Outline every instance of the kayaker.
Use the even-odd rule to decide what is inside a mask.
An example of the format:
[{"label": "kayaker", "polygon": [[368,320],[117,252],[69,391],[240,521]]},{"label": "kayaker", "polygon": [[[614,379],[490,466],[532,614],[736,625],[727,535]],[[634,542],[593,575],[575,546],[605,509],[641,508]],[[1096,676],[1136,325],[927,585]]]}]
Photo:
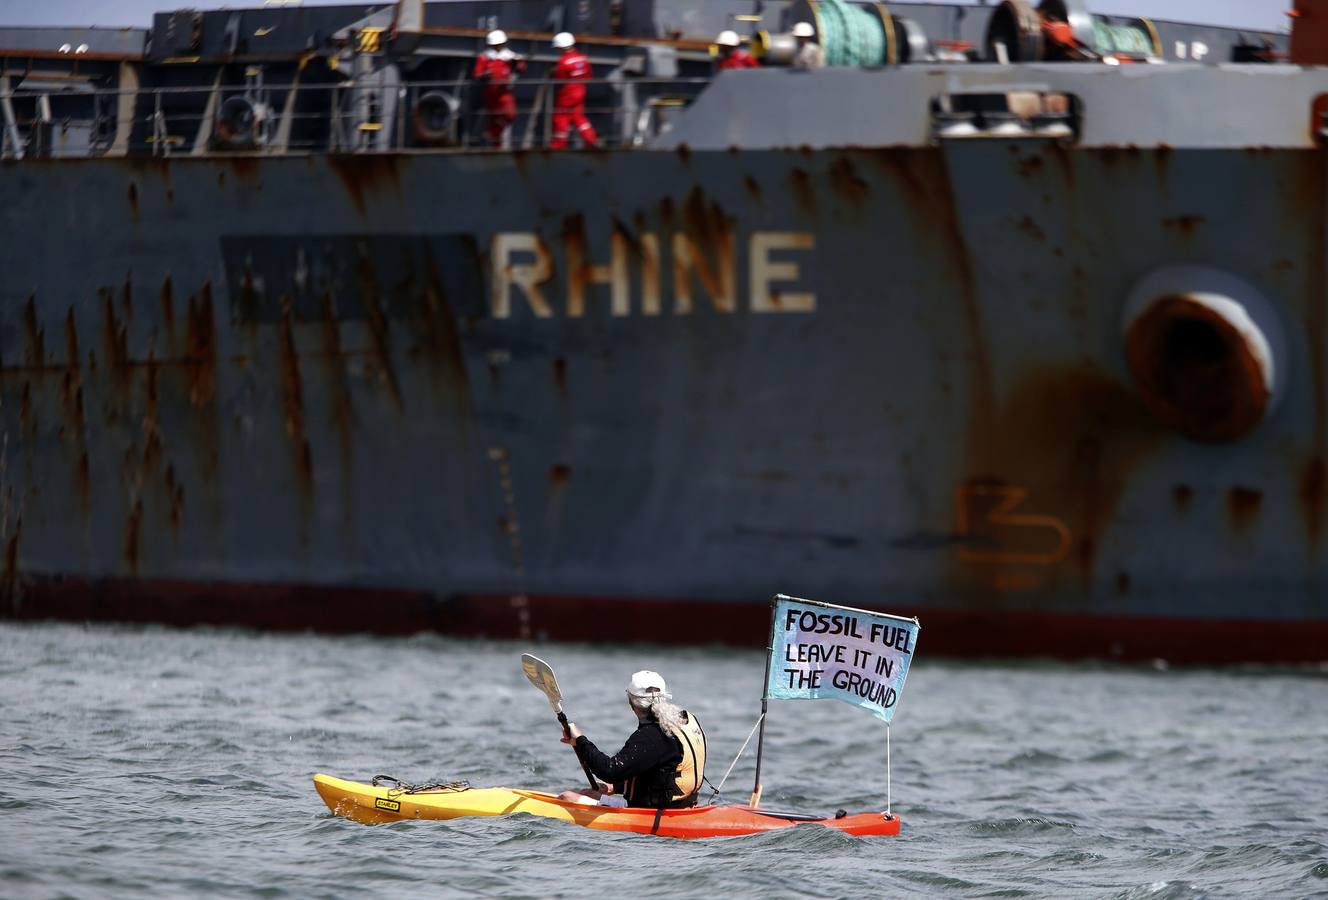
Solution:
[{"label": "kayaker", "polygon": [[682,808],[695,806],[703,781],[707,741],[700,725],[693,715],[673,704],[663,677],[651,670],[634,673],[626,689],[629,704],[640,724],[616,755],[609,756],[601,751],[571,722],[563,742],[573,745],[594,776],[602,780],[600,790],[564,791],[559,798],[571,802],[609,806],[643,808]]}]

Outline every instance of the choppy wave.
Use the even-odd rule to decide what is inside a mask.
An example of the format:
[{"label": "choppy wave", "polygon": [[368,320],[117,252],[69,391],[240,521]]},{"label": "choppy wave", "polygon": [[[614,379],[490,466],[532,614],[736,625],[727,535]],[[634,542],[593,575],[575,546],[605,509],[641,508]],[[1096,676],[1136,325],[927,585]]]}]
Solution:
[{"label": "choppy wave", "polygon": [[[4,717],[0,734],[0,892],[7,896],[308,896],[699,897],[1120,897],[1328,896],[1328,716],[1323,715],[1323,670],[1272,669],[1190,670],[1048,663],[915,663],[893,730],[889,802],[905,823],[899,838],[855,839],[825,829],[801,828],[744,838],[685,842],[594,832],[526,816],[366,827],[330,815],[311,788],[316,770],[365,779],[384,772],[415,781],[452,779],[554,790],[579,784],[581,774],[543,698],[527,687],[516,661],[524,646],[502,642],[265,635],[222,629],[187,630],[0,625]],[[538,651],[557,666],[571,716],[606,749],[615,750],[633,723],[621,692],[628,673],[644,667],[664,672],[680,702],[700,716],[709,734],[712,781],[722,774],[756,718],[764,655],[755,651],[561,645]],[[767,805],[821,812],[885,808],[887,796],[884,726],[845,705],[772,704],[767,724],[763,780]],[[754,754],[750,750],[725,785],[725,797],[740,803],[752,786]]]}]

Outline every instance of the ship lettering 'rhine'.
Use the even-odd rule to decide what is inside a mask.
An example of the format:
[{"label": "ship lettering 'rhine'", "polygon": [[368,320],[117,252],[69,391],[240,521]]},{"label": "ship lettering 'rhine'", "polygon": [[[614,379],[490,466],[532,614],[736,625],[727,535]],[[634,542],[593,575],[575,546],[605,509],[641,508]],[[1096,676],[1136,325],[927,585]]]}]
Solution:
[{"label": "ship lettering 'rhine'", "polygon": [[[645,316],[692,314],[699,301],[694,289],[698,284],[716,313],[734,314],[740,305],[732,239],[707,248],[686,233],[675,233],[666,244],[673,291],[672,304],[663,302],[661,243],[657,234],[640,234],[632,246],[624,234],[613,233],[606,263],[591,261],[581,241],[565,241],[563,249],[566,262],[565,309],[557,310],[544,288],[555,276],[553,257],[542,238],[534,232],[502,232],[492,236],[490,314],[499,320],[513,316],[515,295],[537,319],[561,315],[576,319],[587,314],[591,286],[607,285],[611,317],[628,317],[636,311]],[[808,232],[754,231],[748,237],[745,258],[747,271],[745,307],[752,313],[812,313],[818,300],[813,292],[798,289],[802,271],[795,255],[815,250],[815,235]],[[631,272],[633,255],[639,259],[639,275],[634,286]]]}]

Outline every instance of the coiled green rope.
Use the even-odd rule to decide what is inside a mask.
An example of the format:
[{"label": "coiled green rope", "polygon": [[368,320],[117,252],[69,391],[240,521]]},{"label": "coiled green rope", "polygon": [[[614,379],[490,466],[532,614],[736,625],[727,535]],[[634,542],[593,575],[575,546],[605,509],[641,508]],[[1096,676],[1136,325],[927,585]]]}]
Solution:
[{"label": "coiled green rope", "polygon": [[817,5],[820,33],[819,37],[827,65],[856,67],[885,65],[887,61],[886,37],[881,19],[874,10],[841,0],[822,0]]},{"label": "coiled green rope", "polygon": [[1148,56],[1153,55],[1155,49],[1150,35],[1145,29],[1134,24],[1118,25],[1096,19],[1093,24],[1094,34],[1094,49],[1100,53],[1126,53]]}]

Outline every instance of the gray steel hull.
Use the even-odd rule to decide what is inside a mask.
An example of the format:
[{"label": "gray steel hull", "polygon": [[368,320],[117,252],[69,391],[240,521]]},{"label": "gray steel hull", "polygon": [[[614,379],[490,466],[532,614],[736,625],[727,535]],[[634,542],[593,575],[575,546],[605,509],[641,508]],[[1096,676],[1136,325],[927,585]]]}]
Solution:
[{"label": "gray steel hull", "polygon": [[[8,614],[153,617],[152,604],[170,604],[172,621],[222,620],[216,598],[239,587],[281,604],[281,585],[306,588],[296,614],[261,613],[281,623],[374,628],[389,593],[428,626],[473,632],[648,639],[759,636],[764,600],[778,589],[945,622],[928,643],[957,652],[1152,655],[1206,660],[1328,658],[1328,566],[1325,562],[1325,159],[1317,150],[1063,148],[1046,142],[1000,141],[917,148],[66,161],[0,166],[3,280],[3,506]],[[1123,298],[1148,271],[1177,263],[1214,265],[1261,286],[1289,335],[1278,406],[1251,436],[1222,446],[1190,442],[1153,418],[1132,385],[1121,338]],[[529,241],[548,248],[536,298],[519,286],[496,294],[493,280],[538,269]],[[698,257],[680,312],[677,239]],[[679,603],[690,624],[650,614],[646,601]],[[601,620],[568,628],[565,618],[590,603]],[[320,595],[341,605],[320,622]],[[70,600],[86,590],[114,601]]]}]

